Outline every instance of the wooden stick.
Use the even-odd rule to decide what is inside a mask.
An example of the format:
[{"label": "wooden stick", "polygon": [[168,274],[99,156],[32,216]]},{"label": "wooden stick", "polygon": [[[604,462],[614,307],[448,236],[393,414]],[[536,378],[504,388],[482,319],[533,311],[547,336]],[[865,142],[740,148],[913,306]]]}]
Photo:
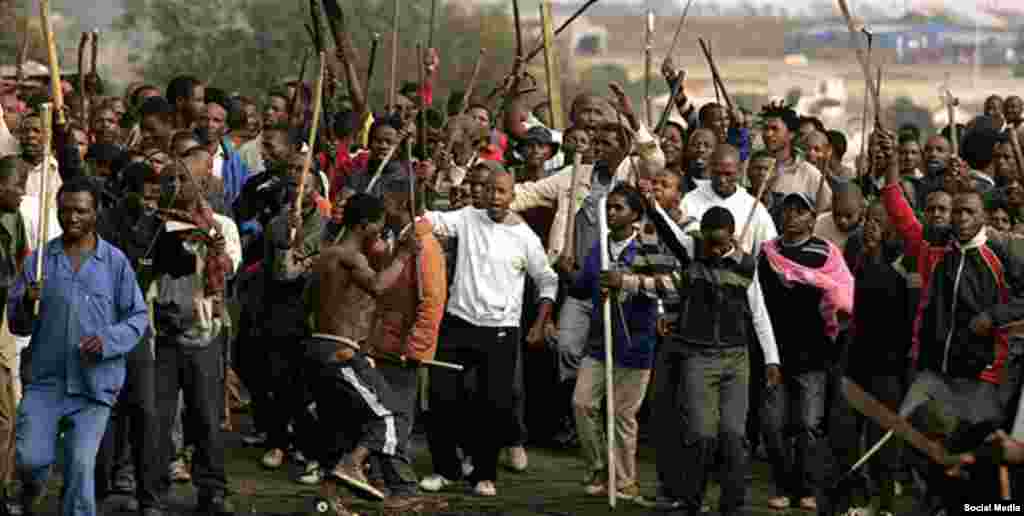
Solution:
[{"label": "wooden stick", "polygon": [[751,209],[745,222],[738,240],[740,246],[742,245],[749,233],[759,205],[767,187],[775,175],[776,162],[776,158],[772,158],[772,164],[769,168],[768,177],[766,177],[759,187]]},{"label": "wooden stick", "polygon": [[952,150],[954,156],[959,156],[959,140],[957,136],[955,108],[959,105],[959,100],[951,95],[953,94],[947,89],[945,93],[945,99],[950,127],[950,131]]},{"label": "wooden stick", "polygon": [[[873,93],[875,102],[875,112],[880,114],[881,110],[877,93],[877,89],[873,82],[870,64],[866,58],[863,50],[858,47],[856,50],[856,55],[862,69],[869,90]],[[852,37],[856,35],[859,31],[854,23],[846,0],[837,0],[841,11],[846,21]]]},{"label": "wooden stick", "polygon": [[682,92],[686,74],[686,70],[680,70],[678,74],[676,82],[673,86],[671,94],[668,103],[663,111],[656,130],[658,134],[659,138],[664,138],[664,134],[671,114],[671,110],[675,108],[678,99]]},{"label": "wooden stick", "polygon": [[97,75],[98,64],[99,46],[99,39],[100,33],[98,29],[94,29],[92,32],[91,47],[91,72],[93,75]]},{"label": "wooden stick", "polygon": [[379,48],[379,43],[382,36],[378,33],[374,33],[370,51],[370,54],[364,91],[368,96],[372,83],[372,79],[374,74],[374,70]]},{"label": "wooden stick", "polygon": [[[482,65],[483,58],[485,54],[485,49],[481,48],[469,82],[461,103],[458,115],[463,115],[468,111],[470,99],[475,87],[476,82]],[[454,139],[449,138],[445,144],[446,155],[451,156],[454,145]]]},{"label": "wooden stick", "polygon": [[90,32],[82,32],[78,48],[78,82],[80,102],[80,119],[87,129],[91,128],[91,124],[89,124],[88,115],[89,111],[88,104],[88,96],[86,93],[85,51],[90,39]]},{"label": "wooden stick", "polygon": [[574,232],[576,209],[576,191],[580,177],[580,170],[582,162],[582,154],[579,152],[575,152],[569,192],[568,192],[566,225],[565,230],[563,247],[560,253],[562,257],[570,258],[575,256],[574,239]]},{"label": "wooden stick", "polygon": [[1008,131],[1008,135],[1013,151],[1017,168],[1016,180],[1020,181],[1024,172],[1024,154],[1022,151],[1019,141],[1019,135],[1017,129],[1010,127]]},{"label": "wooden stick", "polygon": [[654,127],[653,114],[654,110],[651,95],[651,86],[653,62],[652,49],[654,34],[654,12],[648,9],[645,29],[645,48],[644,52],[645,64],[645,75],[644,79],[645,85],[645,118],[648,127]]},{"label": "wooden stick", "polygon": [[[617,295],[613,291],[604,296],[602,304],[602,316],[604,334],[606,398],[607,467],[608,471],[607,489],[609,507],[615,508],[617,499],[617,491],[615,473],[616,469],[615,464],[614,444],[615,440],[614,423],[615,416],[614,403],[614,368],[613,353],[614,349],[612,329],[611,295]],[[601,271],[610,271],[609,238],[606,207],[607,201],[607,195],[600,198],[598,213],[601,256]]]},{"label": "wooden stick", "polygon": [[[416,221],[418,213],[417,192],[417,178],[415,170],[410,173],[409,190],[409,199],[410,229],[415,237],[416,227]],[[421,258],[421,253],[417,250],[414,254],[414,259],[415,273],[413,277],[416,283],[417,300],[420,304],[424,298],[422,277]],[[403,356],[407,354],[408,338],[403,340]],[[407,145],[411,145],[411,139],[407,139]]]},{"label": "wooden stick", "polygon": [[[52,106],[49,102],[41,105],[41,116],[44,143],[41,175],[40,198],[38,220],[38,230],[36,252],[36,264],[35,278],[40,291],[40,299],[45,279],[43,270],[44,252],[47,242],[49,221],[50,199],[49,185],[50,179],[50,158],[52,147],[52,123],[53,119]],[[40,311],[40,300],[36,299],[33,309],[34,316],[38,316]]]},{"label": "wooden stick", "polygon": [[703,38],[699,38],[699,42],[701,46],[712,73],[714,83],[721,89],[722,96],[726,103],[729,113],[733,113],[733,104],[729,95],[721,78],[707,42]]},{"label": "wooden stick", "polygon": [[64,112],[64,102],[62,85],[57,50],[56,39],[52,27],[50,19],[50,4],[49,0],[40,0],[40,16],[46,42],[47,46],[51,83],[51,92],[53,99],[53,108],[56,113],[58,124],[62,126],[66,124],[66,120]]},{"label": "wooden stick", "polygon": [[687,3],[682,14],[670,47],[663,61],[663,62],[668,60],[674,52],[677,46],[679,38],[686,23],[689,9],[693,2],[693,0],[687,0]]},{"label": "wooden stick", "polygon": [[394,8],[392,22],[391,69],[390,85],[388,95],[388,110],[393,110],[395,103],[397,92],[397,76],[399,36],[398,32],[399,28],[399,6],[400,0],[394,0]]},{"label": "wooden stick", "polygon": [[[870,172],[871,165],[867,156],[867,144],[868,140],[867,123],[869,108],[869,101],[871,93],[871,88],[869,84],[865,83],[864,102],[862,124],[861,161],[860,165],[859,176],[863,177],[867,176]],[[872,37],[866,34],[868,44],[867,47],[867,60],[870,61],[872,53]]]},{"label": "wooden stick", "polygon": [[[599,0],[589,0],[579,8],[564,22],[554,31],[554,37],[556,37],[562,33],[568,26],[580,16],[592,5]],[[527,63],[543,51],[543,45],[540,45],[528,54],[526,56],[523,60],[524,63]]]},{"label": "wooden stick", "polygon": [[[294,211],[295,215],[301,218],[302,214],[302,207],[306,178],[311,169],[314,155],[319,126],[320,117],[322,108],[324,79],[326,64],[326,54],[322,50],[319,54],[319,60],[318,75],[315,90],[313,118],[311,124],[308,142],[308,146],[303,165],[302,174],[299,179],[297,196],[294,207]],[[292,228],[290,240],[294,239],[297,228]]]},{"label": "wooden stick", "polygon": [[999,480],[1000,486],[1000,492],[1001,498],[1005,501],[1012,500],[1011,493],[1011,486],[1009,477],[1008,466],[1005,464],[1000,464],[998,467]]},{"label": "wooden stick", "polygon": [[877,77],[875,93],[875,97],[874,104],[879,107],[875,114],[875,127],[881,127],[881,121],[883,114],[880,108],[881,104],[880,95],[881,97],[882,77],[882,68],[879,66],[877,69]]},{"label": "wooden stick", "polygon": [[563,130],[564,124],[561,96],[561,77],[557,50],[552,29],[553,25],[552,9],[550,0],[544,0],[540,7],[544,41],[545,65],[549,103],[550,118],[549,123],[551,128],[555,130]]},{"label": "wooden stick", "polygon": [[431,0],[430,7],[430,13],[428,33],[427,49],[434,49],[434,36],[436,21],[435,23],[437,11],[436,0]]},{"label": "wooden stick", "polygon": [[[421,95],[417,95],[417,102],[421,119],[418,121],[417,132],[417,143],[425,158],[426,156],[426,117],[424,100]],[[416,47],[417,71],[418,80],[417,84],[418,88],[423,88],[424,84],[424,70],[423,49],[421,44],[417,43]],[[410,160],[413,154],[410,151]]]},{"label": "wooden stick", "polygon": [[303,88],[306,70],[310,53],[307,51],[304,52],[297,84],[295,85],[293,93],[289,102],[288,113],[290,126],[294,118],[297,105],[301,90]]}]

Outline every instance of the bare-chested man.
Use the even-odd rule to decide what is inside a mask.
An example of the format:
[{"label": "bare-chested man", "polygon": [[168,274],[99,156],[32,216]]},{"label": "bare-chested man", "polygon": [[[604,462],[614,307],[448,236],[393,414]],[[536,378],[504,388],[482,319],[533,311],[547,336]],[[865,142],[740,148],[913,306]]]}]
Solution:
[{"label": "bare-chested man", "polygon": [[[379,238],[384,226],[384,209],[380,199],[360,193],[347,200],[344,216],[345,236],[339,244],[325,250],[313,266],[313,279],[307,297],[308,309],[314,316],[314,332],[305,345],[307,356],[319,365],[319,373],[314,383],[314,397],[318,406],[330,409],[319,411],[324,440],[321,460],[328,477],[324,483],[325,495],[332,499],[334,481],[340,480],[360,495],[384,500],[384,494],[370,484],[363,472],[363,465],[371,453],[390,457],[403,456],[406,443],[399,437],[408,435],[409,416],[397,411],[390,388],[361,347],[371,328],[373,310],[358,309],[372,305],[369,301],[395,284],[417,245],[413,231],[399,241],[395,259],[377,273],[371,265],[372,256],[385,254],[383,241]],[[344,508],[335,506],[336,512],[344,514]]]}]

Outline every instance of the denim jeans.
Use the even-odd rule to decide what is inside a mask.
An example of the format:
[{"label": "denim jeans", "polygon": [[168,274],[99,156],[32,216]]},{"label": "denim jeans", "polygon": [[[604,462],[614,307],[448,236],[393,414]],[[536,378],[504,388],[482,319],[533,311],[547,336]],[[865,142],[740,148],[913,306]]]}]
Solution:
[{"label": "denim jeans", "polygon": [[781,385],[768,386],[765,395],[762,417],[765,443],[772,468],[773,479],[779,496],[787,496],[793,499],[816,495],[816,491],[823,486],[827,455],[830,451],[824,433],[826,409],[827,371],[812,371],[794,375],[786,375],[783,368],[783,381]]},{"label": "denim jeans", "polygon": [[61,426],[60,422],[66,418],[70,424],[64,436],[63,516],[94,516],[98,513],[95,495],[95,463],[101,440],[106,429],[111,412],[111,407],[83,397],[68,396],[64,394],[64,384],[56,387],[28,388],[19,408],[16,426],[16,447],[17,463],[24,485],[23,489],[33,494],[41,494],[45,489],[50,467],[56,462],[56,445]]},{"label": "denim jeans", "polygon": [[[681,387],[680,405],[672,402],[657,404],[662,410],[657,421],[680,420],[682,432],[659,439],[658,456],[658,470],[663,471],[663,464],[673,464],[680,468],[678,476],[662,475],[668,482],[663,491],[682,501],[685,507],[691,511],[700,509],[707,486],[709,471],[718,466],[722,472],[720,506],[722,514],[726,514],[743,506],[746,500],[746,474],[748,467],[748,452],[745,440],[750,364],[746,347],[725,349],[709,348],[686,348],[661,354],[662,360],[672,364],[658,372],[679,372],[675,378],[656,379],[657,384],[666,390],[658,395],[673,393]],[[716,465],[719,456],[723,460]]]},{"label": "denim jeans", "polygon": [[558,358],[559,378],[561,382],[576,378],[580,363],[584,355],[587,339],[589,334],[594,307],[591,299],[583,300],[567,296],[559,313],[557,347],[556,351]]}]

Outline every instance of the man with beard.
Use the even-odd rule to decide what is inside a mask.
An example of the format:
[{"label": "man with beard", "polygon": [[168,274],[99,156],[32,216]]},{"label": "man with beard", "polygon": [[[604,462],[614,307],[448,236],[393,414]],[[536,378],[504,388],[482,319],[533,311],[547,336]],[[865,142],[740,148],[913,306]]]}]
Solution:
[{"label": "man with beard", "polygon": [[256,245],[261,242],[262,228],[284,209],[288,169],[293,158],[299,153],[300,145],[297,134],[283,124],[265,129],[261,137],[263,146],[263,154],[266,170],[249,178],[233,205],[235,217],[240,223],[239,228],[243,241],[245,263],[255,263],[263,258],[263,245]]},{"label": "man with beard", "polygon": [[[94,487],[94,474],[96,454],[118,392],[125,380],[125,357],[138,343],[146,330],[148,312],[129,261],[122,252],[95,234],[98,200],[90,182],[77,179],[63,185],[58,193],[58,209],[63,235],[35,252],[19,275],[8,304],[8,321],[13,332],[19,335],[32,335],[32,380],[26,387],[18,415],[17,461],[23,483],[21,497],[25,514],[36,514],[44,493],[50,468],[56,461],[56,440],[62,419],[71,420],[64,437],[65,447],[63,504],[68,514],[89,516],[97,514]],[[43,260],[44,289],[35,276],[36,260]],[[35,315],[34,305],[39,300],[39,315]]]},{"label": "man with beard", "polygon": [[799,118],[793,110],[780,105],[769,105],[762,109],[761,116],[764,122],[763,138],[767,150],[775,155],[778,165],[777,176],[772,185],[772,192],[781,198],[793,193],[803,193],[816,202],[818,211],[824,211],[830,208],[832,189],[827,183],[822,184],[822,174],[816,167],[799,156],[794,151],[794,141],[799,125]]}]

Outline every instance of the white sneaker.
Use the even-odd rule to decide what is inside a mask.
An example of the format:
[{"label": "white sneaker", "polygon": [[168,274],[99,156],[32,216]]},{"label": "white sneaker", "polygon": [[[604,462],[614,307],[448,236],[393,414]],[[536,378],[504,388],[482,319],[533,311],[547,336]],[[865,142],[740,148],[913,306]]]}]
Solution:
[{"label": "white sneaker", "polygon": [[479,481],[474,488],[474,493],[479,496],[488,497],[493,497],[497,495],[496,488],[493,482],[489,481]]},{"label": "white sneaker", "polygon": [[281,467],[285,458],[285,454],[283,450],[276,448],[267,451],[263,456],[261,461],[264,467],[271,469],[277,469]]},{"label": "white sneaker", "polygon": [[434,474],[426,477],[421,480],[418,486],[425,491],[432,492],[438,492],[452,484],[453,482],[438,474]]},{"label": "white sneaker", "polygon": [[874,511],[869,507],[851,507],[843,516],[874,516]]},{"label": "white sneaker", "polygon": [[502,465],[516,472],[524,472],[528,466],[528,457],[525,448],[521,446],[516,446],[504,449],[503,451],[502,458]]},{"label": "white sneaker", "polygon": [[316,461],[310,461],[305,464],[304,471],[296,479],[297,483],[305,485],[319,485],[323,478],[323,473]]},{"label": "white sneaker", "polygon": [[475,469],[472,462],[472,458],[467,456],[463,460],[461,466],[463,477],[467,478],[471,476]]}]

